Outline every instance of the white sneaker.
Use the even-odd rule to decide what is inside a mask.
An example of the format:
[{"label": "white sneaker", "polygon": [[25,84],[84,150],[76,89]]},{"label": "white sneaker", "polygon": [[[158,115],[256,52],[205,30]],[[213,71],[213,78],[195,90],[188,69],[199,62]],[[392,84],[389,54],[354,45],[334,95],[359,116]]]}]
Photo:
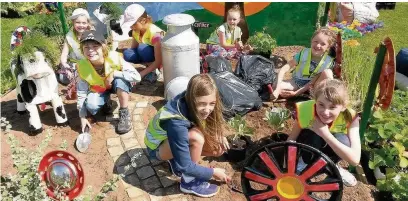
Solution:
[{"label": "white sneaker", "polygon": [[341,167],[340,166],[336,165],[339,171],[343,181],[344,185],[349,186],[347,187],[352,187],[356,185],[357,184],[357,180],[356,180],[355,176],[348,171]]}]

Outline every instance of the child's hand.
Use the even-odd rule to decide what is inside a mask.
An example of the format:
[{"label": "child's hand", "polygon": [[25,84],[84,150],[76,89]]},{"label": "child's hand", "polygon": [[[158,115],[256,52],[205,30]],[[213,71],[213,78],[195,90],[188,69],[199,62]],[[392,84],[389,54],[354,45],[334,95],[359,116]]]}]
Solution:
[{"label": "child's hand", "polygon": [[214,171],[213,175],[215,178],[215,179],[223,181],[227,183],[230,181],[231,181],[231,177],[226,174],[226,170],[222,168],[214,168]]},{"label": "child's hand", "polygon": [[226,137],[223,137],[222,140],[222,145],[221,146],[224,152],[227,152],[230,148],[228,141]]},{"label": "child's hand", "polygon": [[330,134],[330,132],[328,127],[329,126],[325,124],[320,121],[320,118],[319,120],[317,116],[314,121],[311,127],[310,126],[310,130],[314,131],[316,134],[323,138],[326,134]]},{"label": "child's hand", "polygon": [[297,95],[298,95],[297,91],[286,90],[282,90],[280,94],[282,97],[287,98],[293,97]]},{"label": "child's hand", "polygon": [[112,82],[114,78],[113,76],[114,72],[112,72],[106,77],[105,82],[105,86],[108,90],[109,89],[112,87]]},{"label": "child's hand", "polygon": [[242,41],[239,41],[235,43],[236,48],[239,50],[243,50],[244,47]]}]

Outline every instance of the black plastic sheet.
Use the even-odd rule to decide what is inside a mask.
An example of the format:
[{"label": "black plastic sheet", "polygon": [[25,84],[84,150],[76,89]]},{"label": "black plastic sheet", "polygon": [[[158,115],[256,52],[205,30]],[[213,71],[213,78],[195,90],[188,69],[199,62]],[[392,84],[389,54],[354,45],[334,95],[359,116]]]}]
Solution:
[{"label": "black plastic sheet", "polygon": [[241,56],[238,62],[237,67],[235,71],[235,75],[257,91],[260,97],[264,100],[269,100],[269,92],[267,86],[268,85],[273,83],[277,74],[274,71],[275,67],[272,61],[263,57],[259,55],[245,55]]},{"label": "black plastic sheet", "polygon": [[254,110],[258,110],[262,105],[262,99],[258,96],[258,92],[254,89],[241,80],[232,73],[227,71],[222,72],[214,73],[210,74],[215,81],[221,97],[224,107],[224,117],[228,119],[238,114],[242,116],[250,111]]}]

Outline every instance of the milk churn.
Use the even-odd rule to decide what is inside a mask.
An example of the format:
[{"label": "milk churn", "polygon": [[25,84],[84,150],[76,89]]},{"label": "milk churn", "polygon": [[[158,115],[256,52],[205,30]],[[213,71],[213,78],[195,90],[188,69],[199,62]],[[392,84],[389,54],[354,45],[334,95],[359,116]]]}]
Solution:
[{"label": "milk churn", "polygon": [[191,26],[195,21],[194,17],[190,15],[186,14],[172,14],[165,17],[164,16],[163,23],[167,25],[167,32],[162,40],[161,49],[162,52],[164,81],[165,87],[173,79],[177,77],[184,76],[190,78],[196,74],[200,74],[199,57],[199,37],[195,34],[191,28]]}]

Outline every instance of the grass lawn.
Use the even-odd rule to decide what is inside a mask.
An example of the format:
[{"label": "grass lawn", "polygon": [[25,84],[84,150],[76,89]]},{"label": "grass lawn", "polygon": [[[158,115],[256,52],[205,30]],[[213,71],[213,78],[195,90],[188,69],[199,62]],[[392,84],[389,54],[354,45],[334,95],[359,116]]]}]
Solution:
[{"label": "grass lawn", "polygon": [[395,10],[380,10],[380,15],[379,20],[384,22],[384,27],[367,34],[363,37],[358,39],[360,46],[354,47],[349,47],[345,46],[343,50],[343,73],[346,83],[347,81],[351,101],[354,108],[361,112],[362,108],[365,99],[376,57],[374,53],[374,49],[379,46],[380,42],[387,36],[391,38],[394,46],[395,54],[397,54],[401,48],[408,47],[408,39],[407,35],[408,31],[408,27],[406,24],[406,13],[408,13],[408,3],[397,3]]},{"label": "grass lawn", "polygon": [[389,36],[393,41],[396,55],[402,47],[408,47],[408,24],[407,26],[408,2],[397,2],[395,10],[380,10],[379,20],[384,22],[384,27],[376,30],[373,32],[368,34],[359,40],[360,44],[367,52],[372,54],[375,47],[378,46],[380,41],[386,37]]},{"label": "grass lawn", "polygon": [[40,18],[36,15],[30,15],[23,18],[17,18],[13,19],[1,18],[0,22],[1,24],[1,80],[0,93],[2,94],[8,90],[15,87],[16,83],[13,79],[10,69],[10,60],[11,56],[10,45],[10,41],[12,32],[19,26],[25,25],[30,28],[39,23]]}]

